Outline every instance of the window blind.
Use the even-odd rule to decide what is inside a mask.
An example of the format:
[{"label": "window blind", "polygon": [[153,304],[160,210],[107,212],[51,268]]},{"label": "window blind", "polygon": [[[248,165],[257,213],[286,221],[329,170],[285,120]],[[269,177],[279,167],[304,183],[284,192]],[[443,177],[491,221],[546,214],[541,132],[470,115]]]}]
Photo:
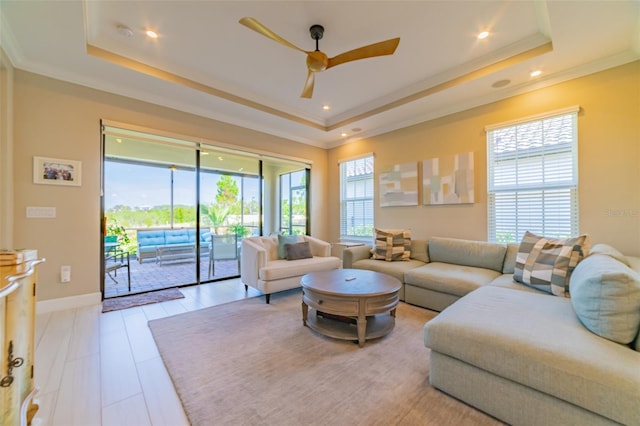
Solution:
[{"label": "window blind", "polygon": [[577,190],[578,184],[577,161],[577,111],[568,112],[503,127],[492,127],[487,133],[488,199],[488,241],[507,243],[520,241],[526,231],[550,237],[564,238],[578,234],[578,209]]},{"label": "window blind", "polygon": [[373,155],[340,162],[340,236],[341,240],[356,240],[365,238],[370,239],[373,232],[374,216],[373,200],[374,194],[374,164]]}]

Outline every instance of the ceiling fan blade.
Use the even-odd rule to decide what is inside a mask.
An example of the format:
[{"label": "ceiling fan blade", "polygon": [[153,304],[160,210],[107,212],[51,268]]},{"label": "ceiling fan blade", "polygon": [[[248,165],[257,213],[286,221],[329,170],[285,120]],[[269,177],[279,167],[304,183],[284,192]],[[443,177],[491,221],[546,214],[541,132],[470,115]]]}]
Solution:
[{"label": "ceiling fan blade", "polygon": [[244,17],[239,20],[239,23],[265,36],[286,46],[302,52],[307,53],[306,51],[294,45],[278,35],[266,27],[261,23],[254,18],[250,17]]},{"label": "ceiling fan blade", "polygon": [[394,38],[388,40],[361,47],[338,55],[332,58],[329,58],[328,62],[327,69],[347,62],[379,56],[390,55],[394,53],[400,41],[400,38]]},{"label": "ceiling fan blade", "polygon": [[309,70],[308,69],[308,73],[304,88],[300,97],[309,99],[312,97],[314,86],[315,74],[313,71]]}]

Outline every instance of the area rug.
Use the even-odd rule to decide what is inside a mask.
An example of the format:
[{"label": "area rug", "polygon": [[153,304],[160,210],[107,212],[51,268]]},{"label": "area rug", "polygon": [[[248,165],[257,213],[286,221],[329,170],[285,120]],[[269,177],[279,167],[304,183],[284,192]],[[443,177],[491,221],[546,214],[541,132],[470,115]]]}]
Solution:
[{"label": "area rug", "polygon": [[102,313],[119,310],[154,303],[183,298],[185,297],[176,287],[167,289],[138,294],[129,296],[117,297],[103,300]]},{"label": "area rug", "polygon": [[235,425],[496,425],[500,422],[431,387],[428,382],[429,366],[429,350],[424,346],[422,328],[436,313],[402,303],[398,306],[395,330],[385,337],[367,342],[363,348],[350,341],[337,340],[322,336],[303,326],[301,318],[301,297],[299,289],[272,295],[270,305],[261,298],[252,298],[152,321],[148,324],[192,426],[218,424]]}]

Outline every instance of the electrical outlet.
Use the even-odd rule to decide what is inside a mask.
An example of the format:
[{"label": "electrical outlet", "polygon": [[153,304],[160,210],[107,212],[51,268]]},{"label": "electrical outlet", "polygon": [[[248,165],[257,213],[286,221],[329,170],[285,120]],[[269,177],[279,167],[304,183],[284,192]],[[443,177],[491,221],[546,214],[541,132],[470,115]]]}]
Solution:
[{"label": "electrical outlet", "polygon": [[61,281],[62,283],[66,283],[71,281],[71,266],[67,265],[63,265],[60,269],[60,273]]}]

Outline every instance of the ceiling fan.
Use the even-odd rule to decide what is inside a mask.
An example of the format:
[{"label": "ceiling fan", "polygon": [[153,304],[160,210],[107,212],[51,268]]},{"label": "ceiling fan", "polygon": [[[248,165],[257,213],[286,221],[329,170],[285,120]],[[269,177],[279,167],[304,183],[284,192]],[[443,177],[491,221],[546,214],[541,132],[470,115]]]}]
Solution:
[{"label": "ceiling fan", "polygon": [[310,34],[312,39],[316,41],[316,47],[315,51],[306,51],[296,46],[273,32],[257,20],[251,17],[245,17],[239,20],[239,23],[265,36],[286,46],[307,54],[306,60],[308,71],[307,78],[302,92],[301,97],[306,98],[311,98],[313,93],[315,73],[320,72],[333,67],[347,62],[379,56],[390,55],[394,53],[400,41],[400,37],[368,45],[352,50],[345,52],[334,57],[330,58],[318,48],[318,41],[323,37],[324,29],[321,25],[314,25],[310,27]]}]

